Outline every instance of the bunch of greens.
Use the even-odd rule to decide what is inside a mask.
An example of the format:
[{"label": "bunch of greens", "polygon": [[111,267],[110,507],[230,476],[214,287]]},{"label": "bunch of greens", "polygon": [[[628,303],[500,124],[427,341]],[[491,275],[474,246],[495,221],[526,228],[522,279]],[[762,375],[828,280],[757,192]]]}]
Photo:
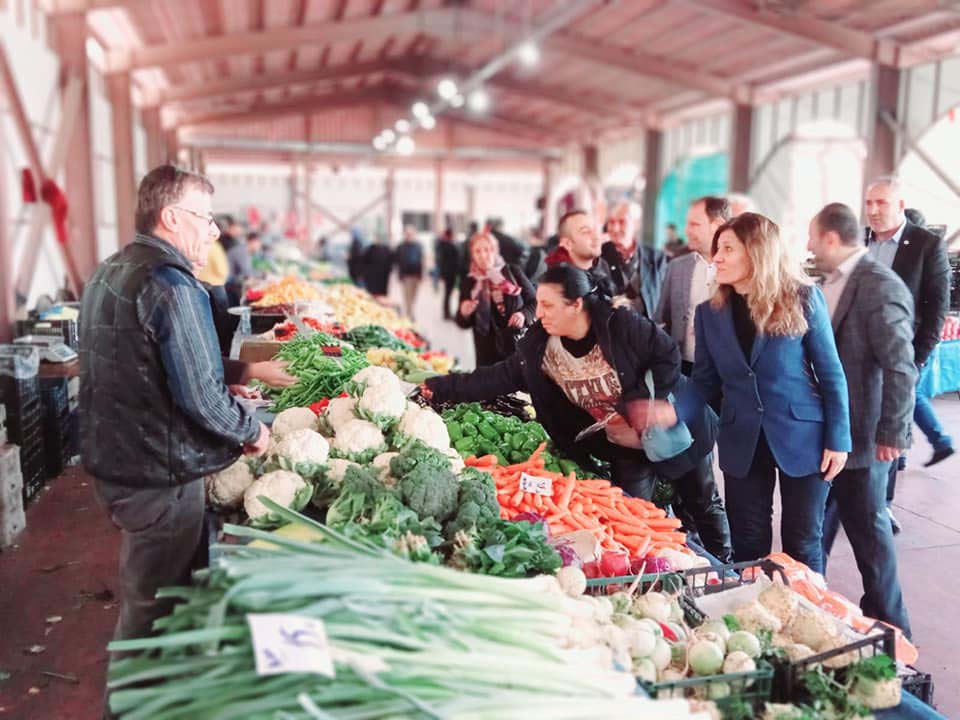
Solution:
[{"label": "bunch of greens", "polygon": [[547,530],[543,522],[510,521],[497,519],[470,532],[460,531],[455,537],[451,563],[455,567],[477,573],[507,577],[523,577],[534,574],[554,574],[562,567],[561,555],[547,541]]},{"label": "bunch of greens", "polygon": [[360,370],[369,365],[364,353],[327,334],[318,332],[308,336],[297,335],[282,348],[277,355],[277,359],[288,362],[287,371],[298,378],[297,384],[283,389],[276,397],[272,411],[277,412],[293,407],[305,407],[324,398],[333,398],[339,396],[348,381]]},{"label": "bunch of greens", "polygon": [[377,325],[364,325],[355,327],[343,335],[344,340],[354,345],[358,350],[365,351],[371,348],[386,348],[396,350],[414,350],[409,344],[401,340],[395,335],[384,327]]}]

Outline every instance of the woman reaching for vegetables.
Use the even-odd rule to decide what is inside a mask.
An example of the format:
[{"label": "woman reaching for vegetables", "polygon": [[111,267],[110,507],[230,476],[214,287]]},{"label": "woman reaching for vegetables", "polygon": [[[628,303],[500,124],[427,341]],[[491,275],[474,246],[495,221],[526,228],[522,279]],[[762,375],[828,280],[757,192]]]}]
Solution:
[{"label": "woman reaching for vegetables", "polygon": [[520,332],[533,321],[535,316],[536,295],[533,287],[520,268],[508,266],[500,254],[497,241],[489,234],[482,232],[474,235],[469,244],[471,263],[469,271],[461,284],[461,297],[456,319],[457,324],[464,328],[473,328],[476,362],[477,367],[492,365],[514,354]]},{"label": "woman reaching for vegetables", "polygon": [[[654,467],[644,452],[639,434],[627,421],[629,405],[649,402],[644,377],[648,368],[652,373],[657,398],[665,398],[679,381],[679,354],[671,338],[650,321],[629,307],[614,307],[583,271],[564,263],[550,268],[541,280],[536,296],[538,321],[518,343],[517,353],[491,367],[482,367],[471,373],[432,378],[422,386],[425,397],[454,402],[480,401],[522,390],[529,392],[538,418],[561,452],[588,467],[591,455],[610,463],[613,481],[631,495],[651,499],[655,482]],[[578,433],[598,422],[606,422],[604,430],[576,440]],[[701,443],[700,438],[686,454],[711,451],[712,437]],[[700,422],[690,425],[696,437]]]}]

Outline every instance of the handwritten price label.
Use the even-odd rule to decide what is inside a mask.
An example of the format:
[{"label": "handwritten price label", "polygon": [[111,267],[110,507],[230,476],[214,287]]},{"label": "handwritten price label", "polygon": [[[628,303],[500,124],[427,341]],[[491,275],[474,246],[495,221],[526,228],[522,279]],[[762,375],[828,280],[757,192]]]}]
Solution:
[{"label": "handwritten price label", "polygon": [[520,480],[520,489],[525,492],[528,492],[539,495],[552,496],[553,492],[552,479],[535,476],[522,473]]},{"label": "handwritten price label", "polygon": [[290,614],[248,614],[247,618],[251,633],[256,661],[256,671],[258,675],[271,675],[289,673],[310,673],[331,677],[335,676],[334,666],[323,622],[316,619]]}]

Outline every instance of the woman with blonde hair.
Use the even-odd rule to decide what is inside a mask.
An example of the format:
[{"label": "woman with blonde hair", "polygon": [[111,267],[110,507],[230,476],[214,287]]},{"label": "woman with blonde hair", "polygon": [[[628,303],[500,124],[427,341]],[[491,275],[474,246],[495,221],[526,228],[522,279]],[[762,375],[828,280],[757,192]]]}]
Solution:
[{"label": "woman with blonde hair", "polygon": [[500,254],[497,240],[488,232],[478,232],[471,237],[468,246],[471,267],[461,283],[460,302],[455,320],[460,327],[473,329],[476,367],[492,365],[515,353],[518,338],[524,328],[534,321],[536,312],[536,291],[520,268],[507,265]]},{"label": "woman with blonde hair", "polygon": [[695,362],[691,379],[673,405],[660,401],[646,423],[668,426],[694,418],[720,388],[723,396],[718,443],[720,465],[725,477],[725,497],[736,561],[749,561],[771,552],[773,491],[779,473],[782,510],[781,537],[784,551],[820,573],[824,567],[821,543],[824,508],[831,481],[842,469],[851,446],[847,386],[837,352],[825,299],[782,243],[777,225],[762,215],[747,212],[732,219],[716,230],[712,246],[717,288],[712,298],[697,307],[695,315]]}]

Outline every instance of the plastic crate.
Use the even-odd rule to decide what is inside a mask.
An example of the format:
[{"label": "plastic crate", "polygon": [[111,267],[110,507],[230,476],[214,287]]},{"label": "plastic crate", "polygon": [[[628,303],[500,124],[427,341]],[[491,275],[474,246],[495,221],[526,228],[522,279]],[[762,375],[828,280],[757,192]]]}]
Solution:
[{"label": "plastic crate", "polygon": [[654,683],[640,682],[645,691],[654,699],[683,698],[694,698],[715,700],[722,716],[735,704],[744,703],[750,706],[756,718],[763,712],[763,706],[772,698],[774,671],[771,667],[767,666],[748,672],[685,678],[680,680],[668,681]]},{"label": "plastic crate", "polygon": [[587,579],[587,590],[592,594],[605,594],[631,585],[639,579],[638,587],[640,591],[659,588],[671,592],[676,592],[685,587],[694,596],[721,592],[745,584],[751,583],[757,578],[760,571],[771,577],[778,573],[785,584],[789,584],[781,566],[770,560],[765,559],[754,561],[713,565],[675,572]]},{"label": "plastic crate", "polygon": [[934,686],[932,674],[920,672],[911,666],[906,666],[907,673],[900,675],[903,691],[908,692],[916,697],[929,706],[935,707],[933,700],[934,696]]},{"label": "plastic crate", "polygon": [[38,335],[62,338],[63,342],[75,351],[79,349],[78,324],[77,320],[26,320],[17,322],[16,327],[17,336]]},{"label": "plastic crate", "polygon": [[41,399],[46,413],[58,416],[62,414],[67,410],[69,405],[68,386],[67,378],[40,378],[40,389]]},{"label": "plastic crate", "polygon": [[31,447],[42,440],[43,426],[43,418],[41,405],[37,402],[22,414],[8,416],[7,424],[8,442],[25,447]]},{"label": "plastic crate", "polygon": [[34,500],[46,484],[47,478],[42,442],[38,447],[26,451],[21,448],[21,468],[23,480],[23,494],[24,506]]}]

